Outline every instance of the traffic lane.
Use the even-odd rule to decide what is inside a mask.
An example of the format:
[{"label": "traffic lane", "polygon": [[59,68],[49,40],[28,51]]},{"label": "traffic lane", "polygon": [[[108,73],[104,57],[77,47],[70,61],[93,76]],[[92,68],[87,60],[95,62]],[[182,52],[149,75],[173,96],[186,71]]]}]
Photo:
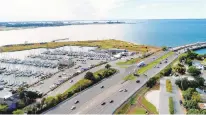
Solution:
[{"label": "traffic lane", "polygon": [[[114,112],[114,108],[118,108],[120,103],[124,103],[124,101],[128,99],[131,95],[135,93],[137,89],[141,88],[146,82],[148,80],[144,77],[142,76],[139,78],[140,82],[141,83],[137,83],[134,81],[129,81],[130,83],[125,86],[122,87],[122,89],[127,89],[128,91],[126,92],[122,91],[124,92],[119,92],[118,90],[113,94],[109,97],[105,99],[100,103],[95,106],[95,108],[91,108],[86,111],[85,111],[79,114],[110,114]],[[106,102],[106,103],[103,107],[101,104],[102,102]],[[112,103],[110,103],[111,100],[115,101]]]},{"label": "traffic lane", "polygon": [[[125,82],[122,84],[120,80],[120,82],[116,84],[116,85],[109,88],[109,90],[105,90],[100,94],[96,96],[89,101],[85,103],[78,108],[74,111],[71,112],[71,114],[81,114],[88,110],[88,109],[96,107],[98,104],[99,106],[99,103],[103,102],[105,99],[106,98],[112,94],[117,90],[121,89],[130,82]],[[102,97],[102,94],[104,94],[104,97]]]},{"label": "traffic lane", "polygon": [[[79,100],[81,104],[85,103],[86,102],[102,92],[102,91],[107,89],[118,81],[122,80],[123,76],[128,73],[123,72],[125,71],[120,71],[120,73],[116,74],[113,76],[102,81],[98,84],[88,89],[83,92],[79,93],[80,94],[70,99],[68,99],[62,103],[53,108],[46,112],[44,113],[49,114],[66,114],[71,112],[71,110],[69,109],[68,111],[68,108],[71,108],[73,105],[74,107],[74,102],[75,100]],[[100,88],[102,85],[106,87],[102,90]],[[76,106],[79,107],[79,105]]]}]

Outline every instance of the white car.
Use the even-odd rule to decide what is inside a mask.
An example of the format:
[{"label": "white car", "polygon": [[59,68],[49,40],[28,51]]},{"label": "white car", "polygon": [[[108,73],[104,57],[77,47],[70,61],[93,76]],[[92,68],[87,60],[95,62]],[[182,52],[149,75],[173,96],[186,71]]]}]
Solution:
[{"label": "white car", "polygon": [[66,73],[62,73],[62,75],[66,75]]},{"label": "white car", "polygon": [[119,92],[122,92],[123,90],[124,89],[120,89]]},{"label": "white car", "polygon": [[74,106],[72,106],[71,109],[72,110],[76,109],[76,107]]},{"label": "white car", "polygon": [[40,84],[44,84],[44,82],[42,81],[40,81]]}]

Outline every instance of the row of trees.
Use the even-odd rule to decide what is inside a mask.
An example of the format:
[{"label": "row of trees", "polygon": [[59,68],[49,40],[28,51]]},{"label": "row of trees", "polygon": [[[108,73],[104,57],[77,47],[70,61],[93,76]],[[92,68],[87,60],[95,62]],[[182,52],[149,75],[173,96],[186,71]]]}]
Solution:
[{"label": "row of trees", "polygon": [[181,90],[187,90],[189,88],[195,88],[199,87],[204,86],[204,82],[205,82],[204,78],[200,77],[196,77],[196,78],[193,79],[195,80],[189,80],[186,78],[176,80],[175,83]]}]

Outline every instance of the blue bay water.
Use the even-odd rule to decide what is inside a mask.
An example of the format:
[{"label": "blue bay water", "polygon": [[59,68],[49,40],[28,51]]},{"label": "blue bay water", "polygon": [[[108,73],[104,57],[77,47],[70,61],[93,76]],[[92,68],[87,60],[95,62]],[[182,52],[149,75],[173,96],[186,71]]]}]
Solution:
[{"label": "blue bay water", "polygon": [[178,19],[174,20],[170,19],[171,20],[133,20],[130,22],[138,22],[135,24],[109,24],[105,25],[101,24],[97,25],[76,25],[57,27],[50,27],[30,29],[20,30],[4,31],[0,31],[0,45],[13,44],[23,43],[27,41],[31,43],[38,42],[46,42],[51,41],[55,39],[70,38],[70,40],[85,40],[92,39],[90,40],[99,39],[103,39],[107,38],[118,39],[134,42],[138,44],[143,44],[155,46],[168,46],[173,47],[196,42],[201,42],[206,41],[206,19]]},{"label": "blue bay water", "polygon": [[156,46],[169,46],[173,47],[196,42],[201,42],[206,41],[206,20],[147,20],[149,21],[144,21],[144,22],[133,25],[129,25],[128,27],[125,27],[125,40],[127,40],[135,42],[140,44],[144,44]]}]

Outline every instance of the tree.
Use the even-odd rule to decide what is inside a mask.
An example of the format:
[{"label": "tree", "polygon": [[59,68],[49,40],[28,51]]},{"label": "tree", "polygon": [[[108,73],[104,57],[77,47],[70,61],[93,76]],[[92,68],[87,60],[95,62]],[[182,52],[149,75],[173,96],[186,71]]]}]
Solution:
[{"label": "tree", "polygon": [[179,63],[177,65],[173,67],[174,71],[181,74],[185,74],[186,70],[186,68],[184,67],[185,66]]},{"label": "tree", "polygon": [[176,80],[175,84],[176,82],[176,86],[177,84],[178,86],[181,90],[185,90],[188,89],[189,85],[189,80],[188,82],[187,78],[184,78],[180,80]]},{"label": "tree", "polygon": [[25,107],[25,103],[21,98],[17,103],[17,107],[20,108],[21,108]]},{"label": "tree", "polygon": [[147,82],[146,84],[148,88],[149,87],[152,88],[156,83],[156,78],[152,77],[154,78],[150,78]]},{"label": "tree", "polygon": [[164,51],[166,51],[168,48],[165,46],[163,46],[162,49]]},{"label": "tree", "polygon": [[45,103],[47,107],[52,107],[56,105],[57,103],[57,99],[56,98],[51,96],[52,97],[48,97],[45,99]]},{"label": "tree", "polygon": [[169,76],[172,72],[172,68],[171,67],[167,67],[167,69],[166,67],[162,73],[163,76]]},{"label": "tree", "polygon": [[206,114],[206,110],[202,110],[200,114]]},{"label": "tree", "polygon": [[188,58],[187,58],[185,63],[189,66],[192,66],[192,60]]},{"label": "tree", "polygon": [[109,64],[108,64],[104,67],[107,69],[108,69],[112,66]]},{"label": "tree", "polygon": [[96,81],[96,80],[92,72],[87,72],[84,78],[92,81]]},{"label": "tree", "polygon": [[11,112],[14,114],[24,114],[24,111],[20,109],[16,109],[18,110]]},{"label": "tree", "polygon": [[178,57],[180,58],[178,58],[180,62],[183,62],[181,61],[186,60],[187,56],[188,55],[184,54],[180,56]]},{"label": "tree", "polygon": [[200,77],[195,77],[195,79],[198,84],[198,86],[204,86],[205,80],[204,78]]},{"label": "tree", "polygon": [[0,114],[5,114],[6,113],[8,109],[8,105],[0,105]]},{"label": "tree", "polygon": [[186,71],[189,73],[193,76],[199,76],[201,73],[201,71],[195,67],[194,66],[190,66],[188,70]]},{"label": "tree", "polygon": [[189,88],[185,91],[183,91],[183,96],[185,100],[191,100],[191,98],[194,91],[195,93],[195,89],[193,88]]},{"label": "tree", "polygon": [[192,96],[192,100],[197,101],[195,102],[200,102],[201,100],[200,94],[196,92],[193,92]]},{"label": "tree", "polygon": [[197,102],[193,100],[188,100],[183,103],[183,104],[186,109],[196,109],[197,107]]},{"label": "tree", "polygon": [[189,50],[188,49],[187,56],[187,57],[191,59],[195,59],[196,58],[198,54],[193,51]]},{"label": "tree", "polygon": [[204,59],[204,55],[198,54],[196,57],[197,60],[203,60]]},{"label": "tree", "polygon": [[[200,114],[200,111],[197,109],[189,109],[187,113],[188,114]],[[202,114],[202,113],[201,112],[201,114]]]}]

